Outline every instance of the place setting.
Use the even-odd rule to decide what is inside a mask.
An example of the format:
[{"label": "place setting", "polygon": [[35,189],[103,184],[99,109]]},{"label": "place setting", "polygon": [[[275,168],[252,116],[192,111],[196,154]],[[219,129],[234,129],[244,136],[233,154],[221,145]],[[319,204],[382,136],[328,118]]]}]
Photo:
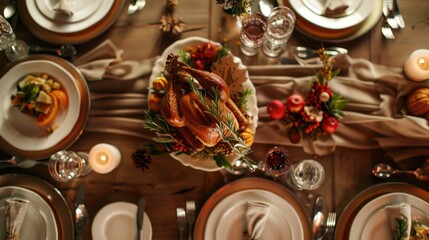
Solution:
[{"label": "place setting", "polygon": [[361,0],[357,1],[339,0],[319,0],[315,1],[305,0],[283,0],[283,4],[293,9],[297,15],[296,26],[299,31],[308,36],[317,40],[328,42],[343,42],[352,40],[361,36],[373,28],[381,16],[382,12],[382,1],[377,1]]},{"label": "place setting", "polygon": [[24,25],[37,37],[47,42],[57,44],[78,44],[92,39],[107,30],[117,18],[121,12],[122,8],[126,1],[123,0],[119,1],[110,0],[104,1],[98,0],[89,2],[81,0],[28,0],[17,2],[17,8]]}]

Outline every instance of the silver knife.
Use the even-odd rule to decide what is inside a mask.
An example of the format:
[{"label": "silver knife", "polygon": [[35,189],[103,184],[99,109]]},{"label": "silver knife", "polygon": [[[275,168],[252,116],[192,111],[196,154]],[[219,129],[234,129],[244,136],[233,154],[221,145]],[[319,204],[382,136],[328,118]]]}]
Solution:
[{"label": "silver knife", "polygon": [[145,206],[146,202],[144,198],[141,198],[139,201],[137,211],[137,217],[136,221],[137,225],[137,239],[140,240],[141,240],[141,237],[143,225],[144,214],[145,210]]}]

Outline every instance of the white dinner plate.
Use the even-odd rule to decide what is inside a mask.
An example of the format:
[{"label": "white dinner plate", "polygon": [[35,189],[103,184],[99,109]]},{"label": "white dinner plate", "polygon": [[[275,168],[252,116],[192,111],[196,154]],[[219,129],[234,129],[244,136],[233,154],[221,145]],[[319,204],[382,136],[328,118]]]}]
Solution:
[{"label": "white dinner plate", "polygon": [[6,187],[0,187],[0,239],[6,239],[5,207],[5,200],[9,198],[17,198],[27,200],[29,201],[29,203],[20,232],[20,239],[44,240],[49,239],[58,239],[57,227],[54,214],[48,203],[35,192],[19,187],[8,186]]},{"label": "white dinner plate", "polygon": [[367,203],[358,213],[354,219],[350,229],[349,240],[356,240],[379,239],[392,239],[389,220],[387,218],[386,212],[384,208],[389,205],[394,205],[405,202],[411,205],[411,211],[412,219],[420,222],[428,226],[429,224],[429,203],[415,196],[405,193],[395,192],[393,193],[385,194]]},{"label": "white dinner plate", "polygon": [[[73,129],[79,117],[81,102],[81,96],[74,78],[72,74],[55,62],[44,60],[32,60],[25,61],[14,66],[0,78],[0,101],[1,105],[0,116],[0,136],[13,147],[20,150],[29,152],[34,151],[40,151],[51,148],[66,138]],[[16,93],[16,87],[19,81],[28,74],[39,74],[45,73],[61,83],[66,92],[69,102],[67,108],[60,110],[52,125],[57,125],[58,127],[54,132],[49,134],[46,130],[46,127],[39,127],[34,117],[21,112],[15,107],[11,105],[11,95]]]},{"label": "white dinner plate", "polygon": [[[250,80],[247,69],[242,63],[240,59],[230,53],[222,59],[219,64],[215,62],[212,67],[212,72],[216,73],[224,79],[227,79],[229,73],[233,80],[232,83],[228,83],[230,92],[237,91],[241,92],[244,89],[250,89],[252,93],[247,100],[247,105],[248,111],[252,117],[248,127],[255,133],[258,121],[258,111],[255,88]],[[171,53],[177,54],[179,50],[184,49],[187,47],[194,47],[201,45],[210,41],[219,47],[220,44],[201,37],[192,37],[177,41],[164,50],[163,54],[161,56],[155,63],[149,81],[149,86],[152,86],[154,79],[164,70],[166,57]],[[184,165],[200,170],[207,171],[217,171],[223,168],[217,166],[215,161],[211,159],[198,159],[186,154],[182,154],[176,155],[176,153],[171,153],[170,156],[179,161]],[[226,159],[231,163],[235,162],[238,158],[237,154],[232,154]]]},{"label": "white dinner plate", "polygon": [[75,10],[71,16],[65,14],[57,13],[54,9],[54,7],[59,0],[35,0],[37,6],[39,10],[44,16],[53,21],[67,23],[73,23],[81,21],[89,17],[97,11],[103,1],[101,0],[90,0],[92,1],[84,0],[75,0],[76,4]]},{"label": "white dinner plate", "polygon": [[[133,240],[137,239],[136,217],[137,209],[137,205],[127,202],[116,202],[107,205],[102,208],[96,215],[93,221],[92,228],[92,238],[98,240]],[[143,227],[142,234],[142,240],[152,240],[152,228],[150,220],[147,214],[144,213]]]},{"label": "white dinner plate", "polygon": [[207,220],[204,231],[204,240],[242,239],[242,235],[245,230],[245,205],[247,201],[256,201],[263,202],[271,206],[269,215],[262,235],[262,239],[279,240],[287,240],[304,239],[303,227],[299,216],[295,209],[286,201],[277,195],[271,192],[263,190],[245,190],[234,193],[221,200],[215,207],[210,214]]},{"label": "white dinner plate", "polygon": [[307,21],[315,25],[323,28],[336,30],[348,28],[355,26],[363,22],[370,14],[373,9],[374,4],[374,0],[361,0],[359,6],[355,7],[354,11],[342,17],[331,17],[323,15],[318,14],[317,11],[314,11],[305,4],[303,0],[288,0],[290,4],[297,14],[303,18]]},{"label": "white dinner plate", "polygon": [[[53,32],[60,33],[69,33],[78,32],[86,29],[92,26],[105,17],[111,8],[115,0],[103,0],[101,5],[99,5],[96,11],[92,13],[87,17],[78,21],[72,22],[68,22],[58,21],[54,18],[48,17],[41,11],[37,5],[35,0],[25,0],[30,16],[37,24],[43,28]],[[83,2],[88,3],[88,1]],[[92,6],[92,3],[89,5]],[[99,0],[93,1],[95,2]],[[90,2],[94,0],[89,1]]]}]

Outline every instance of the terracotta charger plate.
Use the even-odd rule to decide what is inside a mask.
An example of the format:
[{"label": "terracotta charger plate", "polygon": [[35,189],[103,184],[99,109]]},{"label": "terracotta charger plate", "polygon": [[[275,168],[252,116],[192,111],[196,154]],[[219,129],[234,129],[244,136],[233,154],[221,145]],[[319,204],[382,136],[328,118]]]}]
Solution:
[{"label": "terracotta charger plate", "polygon": [[[16,194],[22,195],[19,191],[20,188],[25,189],[32,193],[40,196],[49,206],[53,213],[55,219],[53,219],[56,224],[58,240],[74,240],[74,223],[72,214],[67,202],[62,195],[59,190],[55,188],[47,182],[41,179],[31,176],[23,174],[6,174],[4,175],[0,175],[0,188],[9,187],[17,188]],[[15,196],[13,194],[9,196]],[[32,204],[36,204],[33,201]]]},{"label": "terracotta charger plate", "polygon": [[29,11],[40,11],[37,9],[29,9],[25,1],[17,1],[17,6],[19,14],[24,24],[29,31],[36,36],[44,41],[56,44],[77,44],[85,42],[94,38],[102,33],[108,29],[114,22],[119,16],[126,1],[124,0],[114,0],[112,5],[110,9],[107,13],[101,20],[85,29],[79,31],[73,32],[68,32],[62,33],[51,31],[43,27],[36,22],[31,16]]},{"label": "terracotta charger plate", "polygon": [[429,193],[423,189],[416,186],[404,183],[384,183],[382,184],[376,185],[365,190],[358,195],[350,202],[341,215],[337,222],[336,230],[335,235],[335,239],[349,239],[349,235],[351,228],[352,223],[359,212],[365,205],[374,199],[383,195],[396,192],[397,193],[404,193],[412,195],[417,197],[429,203]]},{"label": "terracotta charger plate", "polygon": [[[225,216],[215,219],[219,221],[218,226],[213,226],[207,223],[214,222],[210,218],[212,214],[217,215],[228,214],[228,212],[235,211],[243,214],[239,211],[236,211],[237,206],[229,205],[230,209],[217,211],[216,207],[224,205],[223,200],[227,201],[228,205],[231,200],[236,203],[242,204],[243,199],[239,197],[253,195],[252,191],[259,192],[266,192],[266,194],[259,195],[259,198],[265,198],[265,200],[257,199],[250,199],[248,200],[262,201],[273,204],[272,208],[273,214],[277,213],[275,211],[276,207],[274,198],[279,199],[283,202],[283,206],[288,206],[290,212],[293,212],[288,220],[293,221],[291,232],[299,232],[299,239],[306,240],[310,240],[312,237],[309,218],[300,203],[290,191],[283,186],[275,182],[260,178],[243,178],[227,184],[218,190],[209,198],[201,209],[195,224],[194,237],[196,239],[207,239],[206,231],[212,232],[216,232],[216,227],[222,229],[217,229],[223,231],[236,232],[240,235],[241,222],[232,222],[232,226],[223,226],[227,223],[222,223],[222,220]],[[230,216],[226,216],[227,222],[231,220]],[[285,229],[272,229],[281,232]],[[284,209],[278,209],[277,211],[287,211]],[[287,228],[291,226],[282,226],[282,228]],[[275,197],[270,198],[271,194]],[[269,228],[274,226],[265,226]],[[278,222],[282,222],[280,218]],[[271,224],[277,224],[275,223],[271,222]],[[259,194],[253,194],[256,196]]]},{"label": "terracotta charger plate", "polygon": [[[297,30],[309,37],[318,40],[326,42],[336,43],[349,41],[357,38],[363,35],[373,28],[378,21],[381,16],[382,12],[382,1],[373,1],[373,7],[368,17],[362,22],[353,26],[341,29],[330,29],[317,26],[308,21],[304,18],[298,14],[296,14],[296,22],[295,22]],[[291,0],[279,0],[280,4],[281,4],[290,8],[293,9],[289,2]]]},{"label": "terracotta charger plate", "polygon": [[[81,73],[78,68],[62,58],[48,55],[32,55],[9,65],[2,71],[1,75],[3,89],[0,90],[6,93],[2,97],[3,108],[0,115],[2,118],[0,140],[1,149],[11,155],[23,158],[35,159],[46,158],[58,151],[66,149],[74,143],[82,133],[88,119],[90,107],[90,97],[89,88],[84,77]],[[11,90],[18,80],[28,74],[36,72],[55,73],[59,76],[67,76],[57,81],[63,81],[63,86],[71,86],[67,91],[69,96],[69,100],[74,100],[69,105],[65,112],[58,115],[59,128],[49,135],[41,134],[41,129],[37,129],[37,124],[28,116],[14,110],[10,103],[9,97],[13,90]],[[32,68],[41,68],[45,68],[38,70]]]}]

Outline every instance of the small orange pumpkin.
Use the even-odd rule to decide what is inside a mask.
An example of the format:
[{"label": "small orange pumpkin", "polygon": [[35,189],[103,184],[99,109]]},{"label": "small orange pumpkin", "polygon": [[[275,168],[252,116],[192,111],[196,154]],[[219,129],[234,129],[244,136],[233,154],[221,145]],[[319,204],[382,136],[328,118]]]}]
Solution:
[{"label": "small orange pumpkin", "polygon": [[160,91],[165,89],[166,86],[168,81],[167,80],[164,76],[159,76],[155,78],[153,82],[153,87],[156,91]]},{"label": "small orange pumpkin", "polygon": [[150,110],[154,112],[159,112],[160,107],[161,97],[157,94],[152,94],[149,96],[149,100],[148,105]]},{"label": "small orange pumpkin", "polygon": [[414,90],[409,95],[406,101],[406,107],[411,114],[415,116],[420,116],[425,114],[429,112],[429,88],[425,87],[421,87]]},{"label": "small orange pumpkin", "polygon": [[240,133],[240,136],[243,140],[246,145],[246,146],[250,147],[253,144],[254,140],[254,136],[253,132],[250,128],[246,128],[243,132]]}]

